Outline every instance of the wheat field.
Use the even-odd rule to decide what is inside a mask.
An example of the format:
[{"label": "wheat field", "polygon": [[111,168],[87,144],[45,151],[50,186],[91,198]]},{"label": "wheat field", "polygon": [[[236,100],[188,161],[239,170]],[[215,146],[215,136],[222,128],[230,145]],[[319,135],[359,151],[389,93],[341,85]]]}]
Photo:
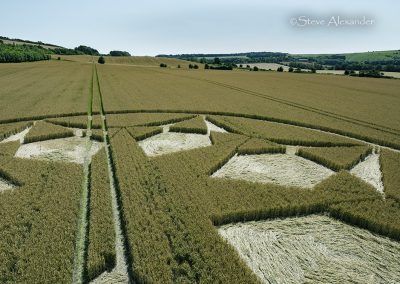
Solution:
[{"label": "wheat field", "polygon": [[[201,64],[198,70],[188,69],[189,61],[148,57],[105,57],[106,63],[101,65],[92,56],[62,56],[48,62],[0,64],[0,283],[268,283],[319,283],[323,282],[400,283],[399,243],[400,237],[400,178],[398,174],[400,163],[400,81],[315,74],[300,74],[265,72],[205,70]],[[160,63],[166,63],[168,68],[159,68]]]}]

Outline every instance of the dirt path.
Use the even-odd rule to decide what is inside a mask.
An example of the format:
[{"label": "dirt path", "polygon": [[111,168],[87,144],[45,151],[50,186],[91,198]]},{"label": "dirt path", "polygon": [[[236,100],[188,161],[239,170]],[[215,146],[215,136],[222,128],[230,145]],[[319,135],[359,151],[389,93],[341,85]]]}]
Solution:
[{"label": "dirt path", "polygon": [[[90,151],[92,147],[92,142],[90,139],[91,128],[91,124],[89,122],[88,124],[87,130],[89,134],[86,138],[85,136],[86,144],[83,163],[84,178],[82,186],[80,209],[80,216],[77,234],[74,264],[73,283],[78,283],[76,284],[84,283],[85,260],[85,256],[87,249],[87,244],[88,224],[89,226],[88,218],[89,200],[90,174],[91,158]],[[91,119],[91,113],[88,114],[88,121],[92,120]]]},{"label": "dirt path", "polygon": [[97,76],[97,69],[95,79],[98,87],[98,91],[97,95],[99,96],[100,108],[102,123],[102,127],[106,153],[109,176],[111,198],[114,221],[114,225],[116,240],[115,246],[116,256],[116,267],[110,272],[105,272],[91,282],[93,284],[122,283],[132,283],[128,271],[128,267],[126,253],[124,245],[126,239],[123,232],[121,222],[121,214],[117,197],[117,192],[114,173],[111,161],[111,154],[108,134],[107,129],[106,116],[104,110],[100,87]]}]

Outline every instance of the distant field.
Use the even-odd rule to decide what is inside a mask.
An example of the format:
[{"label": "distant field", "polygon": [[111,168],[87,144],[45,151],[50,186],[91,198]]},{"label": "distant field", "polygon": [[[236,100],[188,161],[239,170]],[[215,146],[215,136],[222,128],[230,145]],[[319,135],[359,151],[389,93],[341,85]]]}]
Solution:
[{"label": "distant field", "polygon": [[[324,74],[328,74],[343,75],[345,70],[316,70],[316,73]],[[400,78],[400,72],[382,72],[385,76],[389,76],[395,78]]]},{"label": "distant field", "polygon": [[0,39],[1,40],[6,44],[12,44],[23,45],[23,44],[27,45],[31,45],[40,46],[48,49],[52,49],[59,48],[58,46],[46,45],[47,44],[32,43],[20,41],[16,41],[4,39]]},{"label": "distant field", "polygon": [[[119,57],[120,56],[105,56],[106,64],[114,64],[131,65],[139,67],[147,67],[151,66],[158,67],[161,63],[165,63],[168,67],[173,68],[177,68],[178,65],[181,65],[181,68],[187,69],[189,64],[194,64],[194,63],[183,60],[172,58],[167,58],[144,56],[126,56],[128,57],[123,56]],[[81,55],[74,55],[70,56],[60,55],[52,55],[52,59],[57,59],[59,56],[62,60],[71,61],[89,63],[93,62],[97,62],[99,56]],[[195,63],[202,67],[204,64]]]},{"label": "distant field", "polygon": [[104,86],[103,93],[107,111],[134,109],[152,109],[227,112],[250,114],[254,114],[311,125],[353,133],[357,135],[365,135],[388,141],[400,141],[398,134],[400,130],[400,115],[397,110],[400,106],[400,99],[397,92],[400,86],[400,81],[364,78],[344,77],[326,75],[298,74],[271,72],[215,71],[200,70],[189,72],[185,71],[153,69],[145,71],[139,68],[106,65],[99,67],[99,77]]},{"label": "distant field", "polygon": [[346,55],[346,60],[351,61],[359,61],[357,62],[364,61],[379,61],[392,60],[395,56],[395,58],[400,59],[400,51],[398,50],[395,50],[391,51],[375,51],[371,52],[353,53],[348,53],[343,55]]},{"label": "distant field", "polygon": [[[345,55],[347,61],[363,62],[364,61],[378,61],[393,60],[393,58],[395,58],[400,59],[400,51],[398,50],[394,50],[390,51],[373,51],[369,52],[347,53],[341,53],[337,55]],[[330,55],[328,54],[291,54],[294,56],[299,58],[304,57],[311,57],[316,56],[314,57],[325,55]]]},{"label": "distant field", "polygon": [[246,63],[242,64],[237,64],[237,66],[241,65],[244,67],[246,67],[248,64],[252,69],[255,65],[256,66],[259,68],[265,69],[268,70],[270,69],[276,71],[278,67],[283,67],[284,71],[288,71],[289,67],[285,65],[274,63]]},{"label": "distant field", "polygon": [[87,110],[88,96],[90,89],[92,74],[91,75],[92,66],[88,64],[84,64],[67,62],[52,62],[28,63],[22,63],[0,64],[0,106],[0,120],[11,119],[16,119],[24,117],[65,113],[84,112]]}]

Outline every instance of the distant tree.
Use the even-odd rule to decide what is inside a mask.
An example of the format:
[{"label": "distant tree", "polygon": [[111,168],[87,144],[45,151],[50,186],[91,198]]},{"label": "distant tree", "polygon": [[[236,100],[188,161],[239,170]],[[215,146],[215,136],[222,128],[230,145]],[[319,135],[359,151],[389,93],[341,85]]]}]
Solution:
[{"label": "distant tree", "polygon": [[199,67],[196,63],[193,67],[194,69],[198,69]]},{"label": "distant tree", "polygon": [[313,66],[311,69],[311,73],[316,73],[316,70]]},{"label": "distant tree", "polygon": [[350,71],[349,70],[345,70],[344,73],[344,75],[349,75],[350,73]]},{"label": "distant tree", "polygon": [[214,59],[214,64],[219,65],[221,64],[221,62],[220,58],[216,57]]},{"label": "distant tree", "polygon": [[204,64],[208,61],[205,60],[207,59],[203,57],[203,58],[200,59],[200,63]]},{"label": "distant tree", "polygon": [[293,67],[289,67],[288,72],[293,72],[294,68],[293,70]]},{"label": "distant tree", "polygon": [[283,72],[284,70],[282,66],[280,66],[277,68],[277,72]]},{"label": "distant tree", "polygon": [[114,51],[110,51],[109,55],[110,54],[112,56],[131,56],[129,52],[125,51],[120,51],[116,50]]},{"label": "distant tree", "polygon": [[246,68],[250,68],[250,65],[246,65]]},{"label": "distant tree", "polygon": [[238,66],[241,68],[244,66],[241,64]]},{"label": "distant tree", "polygon": [[61,57],[57,57],[57,60],[61,60]]},{"label": "distant tree", "polygon": [[209,65],[206,63],[204,67],[205,69],[209,69]]},{"label": "distant tree", "polygon": [[166,68],[167,66],[167,64],[163,63],[161,63],[160,66],[162,68]]},{"label": "distant tree", "polygon": [[302,71],[301,68],[297,67],[294,72],[299,73],[303,72]]},{"label": "distant tree", "polygon": [[253,69],[253,71],[259,71],[259,68],[256,66],[254,66]]},{"label": "distant tree", "polygon": [[88,55],[92,55],[96,56],[100,55],[98,51],[96,49],[86,46],[81,45],[77,47],[76,46],[75,51],[83,52],[81,53]]},{"label": "distant tree", "polygon": [[189,64],[189,69],[193,69],[193,65],[191,64]]},{"label": "distant tree", "polygon": [[103,56],[100,56],[98,60],[98,63],[101,64],[105,64],[105,60]]},{"label": "distant tree", "polygon": [[181,68],[181,65],[178,64],[177,68]]}]

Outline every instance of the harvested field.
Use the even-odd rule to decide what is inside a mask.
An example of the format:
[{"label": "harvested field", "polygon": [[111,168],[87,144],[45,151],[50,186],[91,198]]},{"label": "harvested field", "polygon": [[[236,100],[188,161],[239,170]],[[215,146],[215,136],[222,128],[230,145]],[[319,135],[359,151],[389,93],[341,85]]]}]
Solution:
[{"label": "harvested field", "polygon": [[237,251],[242,258],[263,283],[367,283],[396,283],[400,281],[400,262],[399,258],[400,250],[400,243],[374,235],[365,230],[350,226],[325,216],[313,215],[305,217],[272,220],[225,225],[218,229],[220,235],[228,241]]},{"label": "harvested field", "polygon": [[[78,137],[72,137],[68,138],[64,138],[31,143],[22,145],[20,147],[14,157],[22,158],[42,160],[47,161],[56,161],[71,162],[80,164],[84,163],[86,147],[86,139]],[[92,156],[98,152],[103,145],[100,143],[92,140],[92,144],[90,150],[89,155]]]},{"label": "harvested field", "polygon": [[253,182],[270,183],[274,183],[279,185],[311,188],[321,181],[334,174],[334,172],[326,168],[315,163],[297,156],[284,154],[262,154],[260,155],[246,155],[242,156],[236,155],[231,159],[221,168],[211,176],[215,178],[241,179]]},{"label": "harvested field", "polygon": [[[251,67],[249,68],[254,68],[255,66],[262,69],[271,70],[276,71],[278,67],[281,67],[285,70],[283,71],[288,71],[289,67],[285,65],[274,63],[248,63],[244,64],[241,64],[244,68],[245,67],[248,65]],[[237,63],[238,68],[240,64],[238,64]]]}]

